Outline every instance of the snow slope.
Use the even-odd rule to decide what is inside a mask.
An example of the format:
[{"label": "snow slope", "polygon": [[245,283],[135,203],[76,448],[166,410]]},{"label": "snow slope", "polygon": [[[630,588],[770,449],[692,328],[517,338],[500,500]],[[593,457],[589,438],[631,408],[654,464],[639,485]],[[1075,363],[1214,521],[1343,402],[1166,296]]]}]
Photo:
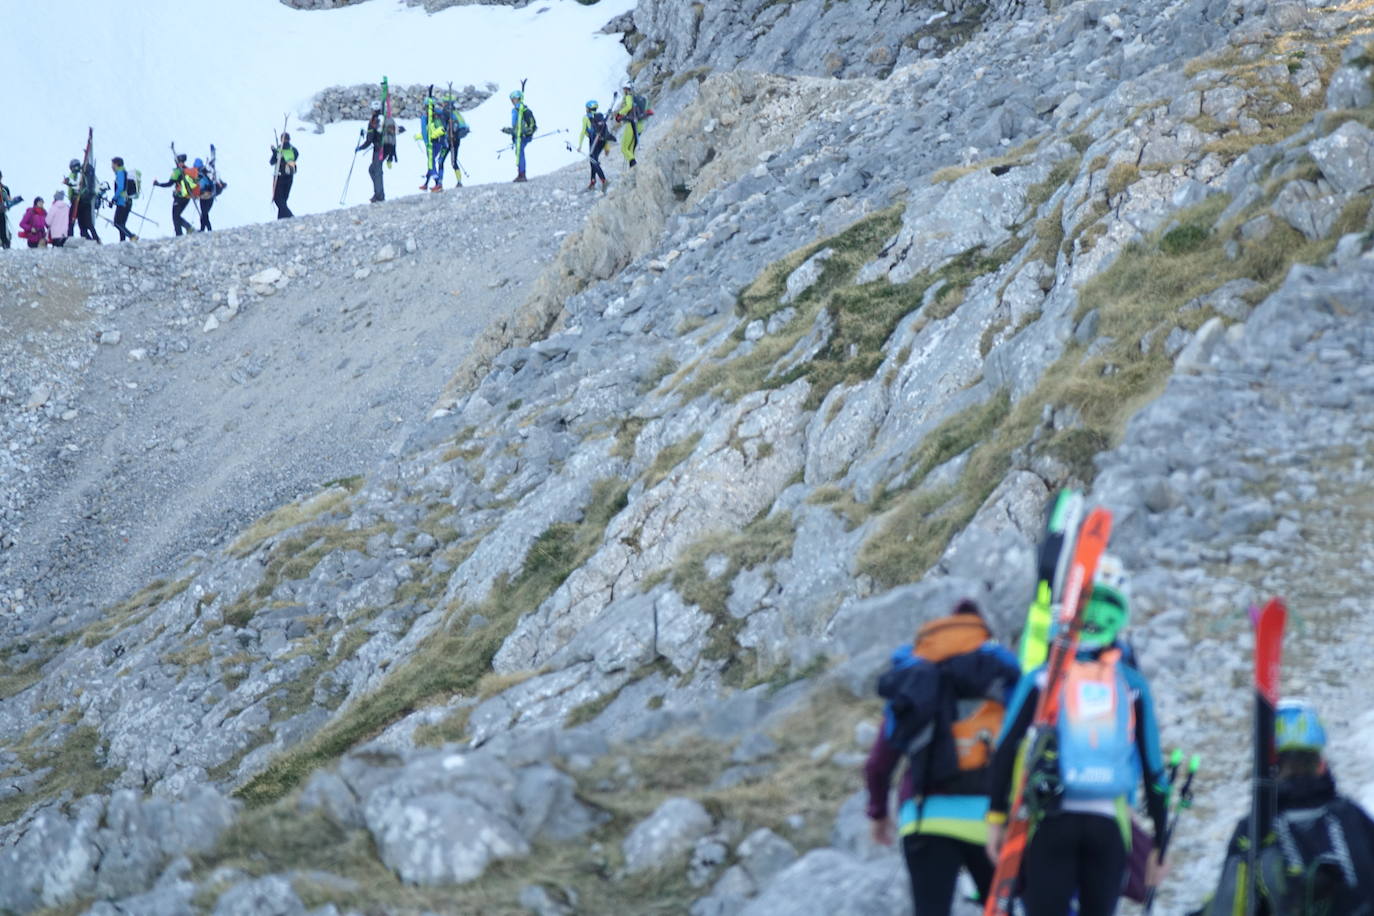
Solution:
[{"label": "snow slope", "polygon": [[[14,81],[0,141],[0,169],[9,188],[27,199],[53,196],[71,158],[81,158],[88,126],[94,127],[97,174],[110,181],[110,158],[118,154],[150,180],[166,180],[171,169],[170,141],[194,159],[216,143],[221,177],[230,185],[211,213],[216,228],[272,219],[270,145],[285,113],[302,158],[290,205],[299,214],[338,208],[361,122],[337,122],[321,134],[297,119],[316,92],[329,86],[376,82],[385,74],[396,84],[499,84],[499,93],[466,116],[472,130],[459,152],[472,182],[507,181],[515,172],[501,127],[509,124],[508,92],[528,77],[527,97],[543,132],[561,127],[570,132],[533,142],[527,152],[531,174],[546,173],[582,158],[566,150],[564,140],[574,140],[586,98],[609,102],[630,60],[617,37],[597,31],[611,18],[633,8],[635,0],[603,0],[589,7],[572,0],[546,0],[524,8],[460,6],[431,15],[396,0],[381,0],[331,11],[298,11],[273,0],[139,0],[112,8],[107,0],[0,0],[8,72]],[[413,139],[400,143],[400,160],[386,175],[388,197],[417,192],[423,173],[422,156]],[[131,218],[130,228],[147,235],[170,234],[170,190],[158,188],[148,213],[157,229]],[[348,204],[364,203],[372,193],[364,156],[360,156],[349,187]],[[64,37],[79,22],[93,23],[92,40],[76,45]],[[117,237],[110,225],[96,222],[103,239]],[[414,119],[400,119],[411,135],[419,129]],[[12,228],[23,213],[20,206],[10,212]],[[147,194],[134,212],[144,213]]]}]

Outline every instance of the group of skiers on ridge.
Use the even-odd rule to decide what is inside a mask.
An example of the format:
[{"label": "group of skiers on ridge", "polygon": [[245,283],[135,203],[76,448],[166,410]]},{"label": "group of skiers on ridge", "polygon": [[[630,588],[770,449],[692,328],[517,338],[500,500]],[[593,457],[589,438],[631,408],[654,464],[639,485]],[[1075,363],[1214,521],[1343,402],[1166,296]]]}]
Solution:
[{"label": "group of skiers on ridge", "polygon": [[[1052,727],[1047,751],[1037,760],[1024,742],[1046,676],[1043,641],[1038,652],[1023,639],[1019,656],[996,643],[975,602],[960,600],[949,615],[921,625],[912,644],[898,647],[877,687],[887,706],[864,770],[872,838],[885,846],[900,838],[916,916],[949,916],[961,869],[973,879],[981,902],[988,900],[1016,783],[1023,779],[1033,818],[1015,893],[1026,916],[1112,916],[1122,895],[1147,903],[1168,869],[1157,852],[1167,840],[1180,809],[1171,781],[1177,776],[1162,760],[1152,694],[1124,634],[1130,615],[1130,584],[1120,560],[1107,553],[1102,558],[1086,597],[1077,652],[1065,669],[1057,727]],[[1374,916],[1374,823],[1358,805],[1339,795],[1324,756],[1326,734],[1315,710],[1303,702],[1278,703],[1275,732],[1277,813],[1257,855],[1251,857],[1249,819],[1242,819],[1232,835],[1217,891],[1190,916]],[[1149,833],[1134,821],[1135,798],[1141,788]],[[900,768],[895,824],[888,796]]]},{"label": "group of skiers on ridge", "polygon": [[[432,94],[426,99],[416,139],[420,141],[426,157],[426,169],[420,190],[443,192],[446,163],[451,160],[454,186],[461,187],[463,171],[460,160],[460,143],[471,131],[451,95],[437,100]],[[360,133],[360,142],[354,151],[371,150],[369,173],[373,186],[372,203],[385,201],[383,165],[388,167],[397,161],[397,125],[380,100],[373,100],[368,124]],[[582,152],[584,142],[589,148],[590,179],[586,189],[606,188],[607,178],[600,161],[601,154],[617,141],[607,117],[600,112],[597,100],[589,100],[585,106],[576,152]],[[523,88],[510,92],[510,124],[500,130],[509,136],[517,171],[514,182],[527,182],[527,146],[537,137],[538,125],[532,109],[527,105]],[[635,166],[640,136],[653,113],[644,96],[637,94],[628,83],[613,116],[615,122],[624,126],[618,142],[628,166]]]},{"label": "group of skiers on ridge", "polygon": [[[126,227],[134,202],[142,190],[119,156],[110,162],[115,175],[112,184],[98,183],[93,163],[74,160],[50,209],[37,197],[21,219],[19,236],[33,249],[51,244],[60,247],[78,226],[84,238],[100,243],[93,217],[103,205],[114,209],[113,224],[124,241],[139,238]],[[629,167],[636,166],[638,146],[648,119],[654,114],[646,99],[627,84],[611,118],[600,112],[597,100],[586,102],[576,151],[581,153],[586,143],[590,174],[587,190],[607,188],[607,179],[600,156],[617,141],[610,122],[623,125],[617,143]],[[439,101],[431,96],[426,102],[417,139],[421,139],[428,162],[421,190],[443,191],[446,160],[451,158],[455,187],[463,184],[458,145],[470,130],[451,96]],[[211,231],[210,212],[216,197],[228,186],[216,174],[213,155],[208,163],[199,157],[188,166],[186,154],[176,154],[174,167],[166,182],[152,181],[155,186],[172,188],[172,222],[175,235],[197,231],[182,214],[193,200],[198,204],[201,231]],[[385,201],[384,169],[397,161],[397,125],[379,100],[373,100],[368,125],[362,129],[355,153],[371,149],[369,172],[374,188],[370,203]],[[279,219],[293,217],[288,202],[300,153],[284,130],[271,148],[269,164],[273,169],[272,199]],[[501,131],[509,136],[516,161],[516,182],[527,181],[526,147],[536,137],[537,123],[521,89],[510,92],[511,123]],[[11,243],[4,213],[22,201],[0,182],[0,245],[8,249]]]},{"label": "group of skiers on ridge", "polygon": [[[79,229],[82,238],[100,244],[101,240],[94,224],[95,215],[105,206],[114,209],[113,219],[107,220],[119,233],[120,241],[136,241],[139,237],[126,226],[134,201],[141,194],[140,179],[129,172],[122,157],[111,158],[112,182],[99,182],[93,162],[71,159],[68,174],[62,180],[63,187],[54,193],[50,207],[41,196],[35,198],[20,220],[18,237],[25,240],[29,248],[62,247],[73,232]],[[199,204],[200,231],[211,231],[210,213],[215,198],[227,186],[203,160],[198,158],[188,167],[186,154],[176,154],[174,168],[167,182],[152,181],[155,186],[173,188],[172,218],[176,234],[194,231],[181,214],[193,199]],[[12,245],[4,212],[24,201],[22,197],[12,195],[0,176],[0,247],[7,249]]]}]

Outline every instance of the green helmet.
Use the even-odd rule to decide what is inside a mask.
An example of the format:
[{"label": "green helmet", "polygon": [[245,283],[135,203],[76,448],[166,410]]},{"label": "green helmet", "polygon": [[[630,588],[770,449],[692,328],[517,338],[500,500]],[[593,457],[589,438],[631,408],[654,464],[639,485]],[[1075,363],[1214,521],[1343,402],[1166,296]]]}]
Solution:
[{"label": "green helmet", "polygon": [[1110,554],[1104,554],[1100,560],[1094,579],[1092,592],[1083,613],[1083,625],[1080,637],[1080,645],[1089,649],[1100,649],[1112,645],[1129,623],[1130,611],[1128,583],[1124,568],[1118,558]]}]

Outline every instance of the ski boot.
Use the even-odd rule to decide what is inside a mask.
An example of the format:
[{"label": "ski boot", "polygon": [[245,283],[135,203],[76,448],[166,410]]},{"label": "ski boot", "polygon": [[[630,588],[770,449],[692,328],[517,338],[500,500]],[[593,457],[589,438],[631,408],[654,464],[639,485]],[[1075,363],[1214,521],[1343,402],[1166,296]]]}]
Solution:
[{"label": "ski boot", "polygon": [[444,191],[442,183],[436,183],[433,187],[429,189],[432,192],[440,192]]},{"label": "ski boot", "polygon": [[593,178],[584,190],[585,191],[591,191],[595,189],[596,185],[596,180]]},{"label": "ski boot", "polygon": [[603,178],[600,181],[600,189],[603,194],[607,191],[607,179]]},{"label": "ski boot", "polygon": [[515,179],[513,179],[513,182],[526,182],[527,180],[526,173],[523,171],[519,171]]}]

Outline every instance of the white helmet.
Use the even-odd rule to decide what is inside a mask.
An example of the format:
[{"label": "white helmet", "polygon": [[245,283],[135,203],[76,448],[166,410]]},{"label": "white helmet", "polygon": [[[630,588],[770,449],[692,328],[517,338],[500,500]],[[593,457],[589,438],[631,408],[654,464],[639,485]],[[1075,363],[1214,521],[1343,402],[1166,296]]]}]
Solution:
[{"label": "white helmet", "polygon": [[377,112],[381,110],[382,106],[380,100],[375,99],[371,101],[371,111]]}]

